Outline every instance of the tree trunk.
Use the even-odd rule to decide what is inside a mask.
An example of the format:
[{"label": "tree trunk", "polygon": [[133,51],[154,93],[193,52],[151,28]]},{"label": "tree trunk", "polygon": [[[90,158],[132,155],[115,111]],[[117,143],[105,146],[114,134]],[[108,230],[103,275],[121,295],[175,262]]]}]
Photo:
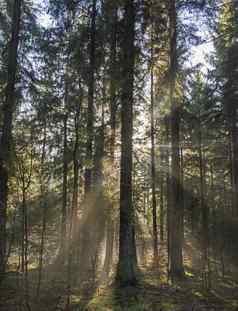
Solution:
[{"label": "tree trunk", "polygon": [[71,226],[72,226],[71,231],[73,240],[75,237],[76,232],[77,212],[78,206],[79,186],[79,167],[80,169],[78,155],[79,150],[79,146],[80,140],[79,142],[80,136],[79,130],[80,122],[79,118],[80,116],[80,109],[82,101],[82,97],[80,97],[80,102],[78,106],[77,104],[75,115],[75,138],[73,156],[73,192],[72,205],[72,209],[71,214],[72,212],[73,220]]},{"label": "tree trunk", "polygon": [[[63,99],[64,103],[63,124],[63,166],[62,179],[63,177],[62,186],[62,199],[61,220],[60,253],[60,260],[63,265],[65,263],[66,253],[67,228],[68,206],[68,172],[69,168],[68,149],[68,124],[70,97],[70,84],[71,84],[69,72],[70,48],[70,41],[68,41],[66,53],[66,66],[64,70],[64,97]],[[68,40],[69,40],[72,30],[73,25],[75,18],[75,9],[73,1],[66,1],[65,6],[66,4],[66,9],[65,30]]]},{"label": "tree trunk", "polygon": [[119,250],[119,259],[117,273],[117,280],[121,286],[132,285],[136,283],[135,266],[133,243],[133,229],[134,213],[132,203],[132,151],[133,145],[132,141],[133,133],[133,99],[134,77],[135,53],[134,41],[135,39],[135,9],[133,0],[124,0],[124,6],[125,10],[122,49],[122,68],[121,103],[121,121],[122,125],[121,130],[121,165],[120,188],[120,227]]},{"label": "tree trunk", "polygon": [[232,143],[231,126],[229,129],[229,151],[228,149],[229,155],[229,162],[230,176],[231,194],[231,215],[234,216],[235,214],[235,208],[236,204],[235,203],[234,186],[234,179],[233,175],[234,171],[233,162],[233,156]]},{"label": "tree trunk", "polygon": [[[118,9],[115,3],[111,3],[112,7],[110,11],[110,22],[112,30],[111,29],[110,44],[111,51],[110,56],[110,90],[109,88],[110,96],[110,124],[111,128],[110,143],[110,149],[111,165],[114,169],[115,159],[115,150],[116,128],[116,121],[117,105],[116,101],[117,87],[117,71],[116,67],[117,61],[117,35]],[[110,268],[113,261],[113,251],[114,243],[115,227],[114,229],[115,224],[113,220],[114,206],[112,201],[110,206],[110,210],[108,211],[107,222],[106,252],[105,256],[104,269],[107,277],[110,272]]]},{"label": "tree trunk", "polygon": [[[67,208],[68,188],[68,138],[67,132],[68,134],[67,126],[68,118],[67,111],[64,116],[63,123],[63,174],[62,195],[62,200],[61,231],[61,241],[60,250],[62,258],[62,263],[64,263],[66,251],[66,240],[67,212]],[[67,109],[67,96],[68,90],[66,90],[65,98],[65,109]]]},{"label": "tree trunk", "polygon": [[181,205],[180,164],[180,150],[179,146],[180,118],[179,108],[175,98],[175,87],[177,68],[177,25],[176,2],[175,0],[170,0],[169,16],[170,28],[170,92],[171,118],[171,133],[172,151],[171,174],[171,238],[170,255],[171,259],[170,266],[170,270],[172,281],[176,278],[182,277],[184,274],[183,262],[182,247],[182,212]]},{"label": "tree trunk", "polygon": [[163,152],[164,152],[162,148],[160,150],[160,238],[161,242],[164,242],[164,174],[163,170],[164,166],[164,156]]},{"label": "tree trunk", "polygon": [[25,166],[25,158],[21,155],[18,160],[17,165],[18,163],[18,171],[19,185],[21,190],[22,200],[22,240],[21,265],[23,281],[24,296],[24,300],[27,305],[29,304],[29,295],[28,272],[28,256],[29,244],[28,217],[28,211],[27,196],[28,190],[31,184],[32,179],[33,163],[33,147],[31,146],[30,162],[29,171],[28,170],[28,166]]},{"label": "tree trunk", "polygon": [[[69,225],[68,241],[67,256],[68,261],[67,262],[67,278],[68,300],[70,301],[71,290],[72,282],[72,264],[75,257],[78,251],[76,243],[73,242],[78,241],[76,236],[77,214],[78,207],[79,185],[79,161],[78,157],[79,143],[79,123],[80,111],[82,100],[82,94],[80,94],[80,103],[76,107],[74,122],[75,128],[75,137],[73,155],[73,188],[72,205],[70,214]],[[75,274],[75,278],[78,276]]]},{"label": "tree trunk", "polygon": [[185,208],[184,195],[185,191],[184,178],[184,160],[183,147],[181,147],[180,150],[180,176],[181,180],[180,185],[181,185],[180,187],[181,199],[180,197],[181,207],[181,225],[182,243],[182,248],[184,245],[184,237],[185,239],[184,233],[185,235],[184,228],[184,212]]},{"label": "tree trunk", "polygon": [[112,9],[112,22],[111,20],[112,25],[111,40],[110,46],[111,50],[110,61],[110,91],[109,89],[110,95],[110,124],[111,128],[110,147],[110,153],[112,161],[112,165],[114,162],[115,146],[116,130],[116,121],[117,105],[116,101],[117,89],[117,71],[116,67],[117,63],[117,32],[118,12],[117,14],[118,9],[115,3]]},{"label": "tree trunk", "polygon": [[154,71],[153,60],[154,53],[153,42],[153,34],[151,40],[152,41],[151,54],[151,63],[152,61],[151,68],[151,177],[152,199],[152,203],[153,225],[153,252],[154,258],[153,258],[155,266],[159,265],[158,264],[158,238],[157,219],[157,212],[156,191],[156,181],[155,154],[155,127],[154,122],[155,124],[154,117],[154,74],[153,69]]},{"label": "tree trunk", "polygon": [[238,216],[238,141],[237,118],[237,114],[236,107],[232,107],[231,121],[231,125],[230,132],[231,130],[232,150],[232,170],[233,180],[232,191],[232,195],[233,201],[232,199],[233,204],[232,211],[234,216]]},{"label": "tree trunk", "polygon": [[26,301],[27,305],[29,300],[28,297],[29,293],[28,274],[28,247],[29,243],[28,230],[28,211],[26,197],[27,188],[29,188],[25,185],[25,181],[23,178],[22,183],[22,205],[23,227],[24,231],[23,236],[23,243],[22,260],[23,266],[24,288],[25,303]]},{"label": "tree trunk", "polygon": [[46,120],[44,120],[43,139],[42,151],[41,160],[40,184],[41,205],[42,211],[42,218],[41,239],[40,247],[39,262],[39,269],[37,286],[36,295],[37,301],[39,298],[41,286],[42,275],[43,265],[43,259],[45,244],[46,223],[47,212],[46,207],[47,209],[45,185],[46,181],[44,177],[45,171],[44,173],[44,168],[46,153],[46,147],[47,131],[47,127]]},{"label": "tree trunk", "polygon": [[203,153],[202,138],[201,123],[201,119],[199,115],[198,134],[199,156],[199,160],[200,182],[200,204],[202,215],[202,256],[203,268],[204,284],[206,289],[209,288],[209,266],[208,247],[209,243],[208,228],[208,208],[205,202],[205,195],[204,174],[204,166]]},{"label": "tree trunk", "polygon": [[169,131],[169,123],[170,121],[168,117],[164,120],[165,125],[166,141],[167,146],[166,149],[166,156],[165,154],[166,162],[165,166],[166,168],[166,189],[167,217],[167,243],[168,263],[168,267],[167,265],[168,271],[168,277],[169,275],[170,263],[170,259],[171,235],[171,188],[170,167],[170,154],[168,146],[169,144],[169,136],[170,138]]},{"label": "tree trunk", "polygon": [[[104,263],[104,267],[103,269],[107,276],[109,275],[111,266],[113,260],[113,256],[114,238],[115,231],[114,226],[115,226],[113,221],[110,217],[109,220],[107,224],[107,228],[106,243],[106,251]],[[111,207],[112,209],[112,206]]]},{"label": "tree trunk", "polygon": [[21,0],[15,0],[13,8],[12,25],[11,40],[9,44],[9,50],[7,68],[8,72],[5,99],[3,107],[3,122],[2,133],[0,142],[0,280],[2,279],[1,276],[5,272],[6,258],[6,215],[7,209],[8,189],[8,185],[10,173],[11,152],[12,142],[12,129],[13,115],[15,108],[15,89],[17,66],[18,51],[19,39],[20,25],[21,11]]},{"label": "tree trunk", "polygon": [[85,194],[89,193],[91,189],[92,183],[92,173],[93,151],[93,140],[94,134],[93,136],[94,128],[94,104],[95,82],[95,48],[96,42],[95,44],[96,38],[96,17],[97,11],[96,6],[97,0],[93,0],[92,5],[91,25],[90,36],[90,61],[89,78],[88,91],[87,126],[87,131],[86,154],[86,161],[87,159],[85,174]]}]

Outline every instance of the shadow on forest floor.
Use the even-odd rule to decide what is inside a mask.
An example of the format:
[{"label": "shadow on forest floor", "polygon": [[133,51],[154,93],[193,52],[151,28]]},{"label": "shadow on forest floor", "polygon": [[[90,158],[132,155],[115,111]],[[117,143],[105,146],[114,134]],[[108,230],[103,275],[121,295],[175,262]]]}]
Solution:
[{"label": "shadow on forest floor", "polygon": [[227,311],[231,310],[238,311],[238,283],[233,280],[231,274],[223,277],[215,273],[211,273],[212,282],[212,286],[211,290],[204,290],[202,284],[202,279],[200,263],[200,256],[197,246],[195,248],[191,238],[189,243],[185,248],[185,278],[175,284],[171,284],[167,279],[166,264],[167,266],[165,247],[162,248],[160,252],[161,255],[159,268],[155,269],[151,263],[151,257],[147,260],[147,264],[141,266],[140,272],[139,283],[137,287],[129,287],[125,289],[121,289],[113,287],[104,289],[95,296],[84,309],[86,311],[174,311],[201,311],[214,310]]},{"label": "shadow on forest floor", "polygon": [[205,293],[199,288],[193,286],[191,281],[188,278],[186,281],[174,285],[162,284],[158,286],[147,282],[141,281],[139,286],[135,288],[118,289],[114,288],[106,290],[97,297],[94,298],[85,309],[88,311],[123,311],[121,310],[130,311],[184,311],[221,310],[225,311],[232,310],[237,310],[234,300],[229,303],[218,297],[211,292],[209,293]]},{"label": "shadow on forest floor", "polygon": [[[152,257],[150,254],[144,263],[140,265],[139,281],[137,287],[130,287],[123,289],[117,288],[113,285],[96,287],[89,281],[71,288],[71,304],[69,309],[66,308],[67,290],[65,287],[66,279],[66,272],[61,270],[56,267],[48,268],[46,277],[42,284],[41,296],[37,304],[35,300],[36,279],[37,271],[33,269],[30,273],[30,283],[31,307],[30,311],[93,311],[203,311],[212,310],[229,311],[238,311],[238,282],[235,282],[233,275],[227,273],[224,277],[214,270],[211,275],[212,287],[210,291],[203,290],[202,283],[199,248],[194,239],[190,237],[189,238],[185,248],[185,279],[172,285],[167,279],[167,261],[166,246],[161,247],[159,268],[154,268],[152,264]],[[1,285],[0,292],[0,311],[24,311],[28,309],[22,302],[21,277],[15,273],[10,273],[5,282]]]}]

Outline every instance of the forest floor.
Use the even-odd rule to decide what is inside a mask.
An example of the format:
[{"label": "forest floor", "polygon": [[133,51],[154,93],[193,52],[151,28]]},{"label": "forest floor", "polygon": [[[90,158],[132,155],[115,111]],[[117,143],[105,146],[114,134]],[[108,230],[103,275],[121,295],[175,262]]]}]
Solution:
[{"label": "forest floor", "polygon": [[69,308],[67,305],[67,290],[65,287],[65,275],[62,271],[57,274],[48,272],[48,278],[42,284],[40,300],[36,300],[35,295],[36,281],[37,271],[33,269],[29,276],[29,305],[25,304],[24,293],[21,286],[21,278],[15,272],[9,272],[7,279],[0,285],[0,311],[71,311],[170,311],[211,311],[215,310],[226,311],[238,311],[238,280],[237,270],[232,267],[232,274],[227,271],[223,276],[213,269],[211,276],[211,289],[208,291],[203,288],[203,282],[201,273],[200,260],[201,255],[190,236],[189,242],[186,246],[185,251],[185,278],[175,284],[171,284],[167,279],[167,274],[166,270],[167,264],[165,246],[160,248],[160,258],[159,267],[155,268],[152,264],[152,256],[148,256],[145,263],[140,265],[139,281],[137,286],[123,289],[116,288],[113,283],[113,276],[110,282],[105,283],[96,288],[89,282],[82,288],[76,286],[71,289],[71,303]]},{"label": "forest floor", "polygon": [[92,299],[85,305],[84,310],[91,311],[171,311],[211,311],[215,310],[226,311],[238,311],[238,282],[234,280],[238,276],[230,275],[222,276],[214,272],[211,276],[211,290],[204,289],[202,277],[201,273],[200,260],[201,255],[192,243],[186,245],[185,254],[185,279],[173,284],[167,280],[167,274],[166,270],[167,264],[166,255],[164,251],[165,247],[160,250],[161,257],[160,258],[159,268],[157,270],[152,264],[152,256],[148,258],[148,262],[140,267],[140,276],[138,286],[124,289],[119,289],[112,286],[97,291]]}]

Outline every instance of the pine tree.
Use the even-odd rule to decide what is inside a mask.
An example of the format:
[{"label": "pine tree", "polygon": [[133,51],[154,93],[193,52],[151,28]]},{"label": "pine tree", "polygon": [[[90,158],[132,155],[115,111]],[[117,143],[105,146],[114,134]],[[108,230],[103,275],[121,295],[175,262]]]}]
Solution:
[{"label": "pine tree", "polygon": [[8,196],[8,185],[10,174],[11,161],[10,160],[12,156],[12,136],[13,120],[13,116],[15,109],[15,88],[17,69],[18,50],[20,29],[21,10],[22,2],[21,0],[15,0],[13,4],[12,26],[11,33],[11,39],[9,43],[8,57],[7,68],[8,71],[7,76],[7,82],[5,95],[5,99],[2,110],[3,110],[3,122],[1,134],[0,147],[0,274],[5,273],[6,255],[6,219]]},{"label": "pine tree", "polygon": [[182,232],[183,228],[182,223],[183,219],[181,201],[180,167],[180,115],[179,106],[176,101],[175,92],[175,87],[178,63],[177,62],[177,23],[176,2],[175,0],[171,0],[169,9],[170,49],[169,55],[170,61],[170,88],[169,92],[171,111],[171,144],[172,152],[171,159],[172,157],[171,168],[171,219],[170,258],[170,271],[172,280],[178,277],[183,276],[184,272],[183,264],[182,243]]},{"label": "pine tree", "polygon": [[117,280],[121,286],[136,284],[136,270],[133,249],[133,229],[134,213],[132,203],[132,147],[133,125],[133,100],[134,78],[135,54],[135,4],[133,0],[124,0],[124,7],[123,35],[122,42],[122,75],[123,79],[121,82],[121,122],[122,126],[121,131],[121,166],[120,189],[120,214],[119,259],[117,271]]}]

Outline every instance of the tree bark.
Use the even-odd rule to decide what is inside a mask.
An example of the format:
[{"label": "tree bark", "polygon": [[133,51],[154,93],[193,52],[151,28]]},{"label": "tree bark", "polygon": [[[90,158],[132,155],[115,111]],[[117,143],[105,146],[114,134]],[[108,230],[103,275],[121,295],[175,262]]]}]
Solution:
[{"label": "tree bark", "polygon": [[163,170],[164,166],[164,156],[163,152],[164,152],[162,148],[160,150],[160,238],[161,242],[164,242],[164,174]]},{"label": "tree bark", "polygon": [[112,27],[110,47],[111,48],[110,63],[110,91],[109,89],[110,95],[110,124],[111,128],[110,145],[110,153],[112,161],[114,164],[115,149],[116,127],[116,121],[117,105],[116,101],[117,89],[117,71],[116,67],[117,63],[117,35],[118,9],[117,7],[114,3],[112,10],[112,21],[111,19]]},{"label": "tree bark", "polygon": [[120,285],[123,286],[132,285],[136,283],[135,265],[133,245],[133,229],[134,213],[132,203],[132,153],[133,145],[132,141],[133,133],[133,99],[134,77],[135,55],[135,49],[134,45],[135,35],[135,9],[133,0],[124,0],[124,7],[125,11],[124,18],[124,23],[122,49],[122,76],[123,78],[121,82],[121,124],[121,165],[120,188],[120,227],[119,250],[119,259],[116,278]]},{"label": "tree bark", "polygon": [[201,118],[199,115],[198,124],[198,136],[199,156],[199,160],[200,182],[200,204],[202,215],[202,256],[204,283],[206,289],[209,288],[209,263],[208,250],[209,244],[208,223],[208,208],[205,202],[205,198],[204,171],[204,158],[203,154],[202,135],[201,122]]},{"label": "tree bark", "polygon": [[171,186],[170,167],[170,156],[169,147],[168,149],[170,135],[169,130],[169,126],[170,120],[167,116],[164,121],[165,125],[166,141],[167,146],[166,149],[166,153],[165,157],[166,161],[165,165],[166,169],[166,200],[167,216],[167,220],[166,218],[167,224],[167,243],[168,261],[168,267],[167,265],[168,273],[168,277],[169,275],[170,264],[170,260],[171,234]]},{"label": "tree bark", "polygon": [[[110,47],[111,51],[110,56],[110,87],[109,91],[110,95],[110,125],[111,129],[110,140],[110,152],[111,162],[112,168],[114,168],[115,162],[115,150],[116,128],[116,124],[117,104],[116,100],[117,90],[117,71],[116,67],[117,61],[117,34],[118,12],[118,8],[115,2],[111,4],[112,6],[110,9],[110,20],[109,22],[111,26]],[[113,218],[114,208],[115,208],[113,202],[110,205],[110,209],[108,212],[109,214],[107,218],[107,228],[106,247],[106,251],[104,265],[104,271],[108,277],[110,272],[110,268],[113,261],[113,249],[114,245],[115,225]]]},{"label": "tree bark", "polygon": [[96,35],[96,19],[97,11],[96,6],[97,0],[93,0],[92,5],[91,25],[90,36],[90,63],[89,73],[88,96],[87,120],[87,131],[86,154],[86,161],[87,159],[85,174],[85,194],[89,193],[91,189],[92,183],[92,170],[93,154],[94,120],[94,104],[95,82],[95,57]]},{"label": "tree bark", "polygon": [[183,147],[181,147],[180,150],[180,179],[181,177],[180,186],[180,192],[181,196],[180,200],[181,208],[181,225],[182,243],[182,247],[184,247],[185,231],[184,233],[185,209],[185,193],[184,176],[184,160]]},{"label": "tree bark", "polygon": [[[73,155],[73,188],[72,205],[70,213],[69,222],[68,242],[67,255],[67,278],[68,300],[69,303],[70,299],[72,283],[72,264],[75,259],[78,252],[79,251],[78,246],[74,241],[78,242],[76,235],[77,231],[76,232],[77,218],[78,203],[79,193],[79,167],[80,169],[78,155],[80,139],[79,133],[80,117],[80,111],[82,100],[82,91],[80,85],[80,99],[79,104],[76,104],[75,113],[74,123],[75,127],[75,137]],[[75,278],[78,276],[75,274]]]},{"label": "tree bark", "polygon": [[[17,161],[18,166],[19,182],[19,186],[21,190],[22,200],[22,220],[21,218],[22,224],[22,239],[21,244],[22,248],[21,253],[21,267],[23,280],[24,296],[25,303],[28,305],[29,303],[29,294],[28,271],[28,262],[29,240],[29,224],[28,226],[29,221],[28,210],[27,197],[28,191],[32,181],[33,163],[33,148],[31,145],[30,161],[30,165],[25,165],[26,163],[22,154]],[[32,145],[32,140],[31,143]]]},{"label": "tree bark", "polygon": [[154,263],[157,267],[158,263],[158,237],[157,218],[157,210],[156,189],[156,177],[155,156],[155,133],[154,106],[154,74],[153,69],[154,71],[153,60],[154,55],[153,38],[153,34],[151,39],[152,43],[151,52],[151,63],[152,61],[151,68],[151,179],[152,199],[152,203],[153,225],[153,247]]},{"label": "tree bark", "polygon": [[38,300],[39,298],[41,286],[42,276],[43,264],[43,260],[45,245],[46,224],[47,210],[46,196],[46,192],[45,183],[46,181],[44,177],[45,172],[44,171],[44,167],[46,155],[46,150],[47,130],[47,124],[46,120],[44,120],[43,139],[42,149],[41,160],[40,184],[40,188],[41,202],[40,202],[42,210],[42,218],[41,239],[40,245],[39,260],[39,266],[38,279],[36,293],[36,299]]},{"label": "tree bark", "polygon": [[7,77],[7,83],[6,90],[5,99],[3,107],[3,122],[2,133],[0,143],[0,281],[1,279],[1,274],[4,274],[5,270],[6,260],[6,217],[8,194],[8,185],[10,174],[11,151],[12,143],[12,131],[13,115],[15,108],[15,88],[17,68],[18,49],[20,28],[21,8],[22,0],[15,0],[13,7],[12,25],[11,36],[11,40],[9,44],[8,60],[7,67],[8,72]]},{"label": "tree bark", "polygon": [[[67,209],[68,189],[68,139],[67,135],[68,131],[67,129],[68,117],[67,111],[63,118],[63,169],[63,173],[62,194],[62,200],[61,231],[61,239],[60,243],[61,243],[60,248],[62,259],[63,264],[64,262],[66,251],[66,241],[67,213]],[[65,109],[67,109],[66,105],[67,107],[68,90],[66,90],[65,98]]]},{"label": "tree bark", "polygon": [[[104,267],[103,269],[106,274],[106,276],[108,276],[110,272],[111,264],[113,260],[113,254],[114,240],[115,230],[114,226],[114,222],[110,217],[109,220],[107,224],[106,244],[106,250],[104,263]],[[110,208],[113,208],[111,205]]]},{"label": "tree bark", "polygon": [[169,16],[170,30],[170,85],[169,90],[170,94],[171,116],[171,133],[172,151],[171,174],[171,229],[170,264],[170,270],[172,281],[176,278],[181,278],[184,274],[182,248],[182,219],[180,173],[180,150],[179,146],[180,134],[180,117],[179,108],[175,98],[175,88],[177,69],[177,25],[176,0],[170,0]]},{"label": "tree bark", "polygon": [[232,210],[233,216],[238,216],[238,143],[237,116],[237,111],[235,105],[233,108],[232,106],[231,121],[230,132],[232,144],[232,174],[233,178],[232,189]]}]

